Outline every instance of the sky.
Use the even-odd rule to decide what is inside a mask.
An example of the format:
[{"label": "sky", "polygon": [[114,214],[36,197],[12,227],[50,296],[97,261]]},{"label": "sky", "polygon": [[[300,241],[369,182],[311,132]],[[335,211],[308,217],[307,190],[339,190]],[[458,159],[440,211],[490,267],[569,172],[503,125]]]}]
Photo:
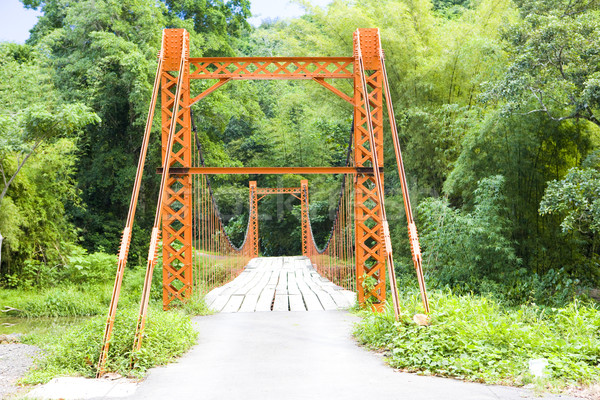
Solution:
[{"label": "sky", "polygon": [[[0,0],[0,41],[10,41],[19,43],[23,43],[29,37],[29,31],[37,21],[37,18],[42,14],[37,11],[25,9],[19,0]],[[269,19],[297,17],[303,14],[303,9],[299,6],[287,0],[251,0],[251,10],[253,17],[248,20],[252,25],[257,26],[264,20]],[[323,7],[332,1],[330,0],[308,0],[314,5]]]}]

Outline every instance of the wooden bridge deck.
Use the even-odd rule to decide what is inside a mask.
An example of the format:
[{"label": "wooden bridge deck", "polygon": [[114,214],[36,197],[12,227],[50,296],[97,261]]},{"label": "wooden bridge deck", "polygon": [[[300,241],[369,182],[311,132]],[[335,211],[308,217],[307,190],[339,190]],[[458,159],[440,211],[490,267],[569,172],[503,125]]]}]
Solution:
[{"label": "wooden bridge deck", "polygon": [[356,300],[356,294],[340,287],[319,275],[307,257],[264,257],[253,259],[239,276],[227,284],[215,289],[208,293],[205,299],[209,307],[215,311],[226,312],[292,311],[309,311],[346,309],[352,306]]}]

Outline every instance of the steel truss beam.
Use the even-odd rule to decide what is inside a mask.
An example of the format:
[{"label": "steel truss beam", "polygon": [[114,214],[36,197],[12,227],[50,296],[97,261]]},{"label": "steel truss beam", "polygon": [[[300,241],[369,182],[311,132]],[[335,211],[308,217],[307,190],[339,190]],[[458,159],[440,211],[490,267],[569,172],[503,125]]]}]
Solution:
[{"label": "steel truss beam", "polygon": [[[179,168],[170,168],[170,175],[200,174],[245,174],[249,175],[266,174],[354,174],[373,174],[372,167],[201,167]],[[157,167],[157,173],[162,175],[163,169]],[[379,171],[383,172],[382,167]]]},{"label": "steel truss beam", "polygon": [[315,78],[328,79],[349,79],[353,77],[352,69],[354,61],[354,57],[236,57],[230,58],[219,57],[215,58],[190,58],[191,73],[189,79],[226,79],[230,78],[235,80],[244,79],[311,79]]},{"label": "steel truss beam", "polygon": [[249,190],[250,212],[249,218],[250,220],[250,236],[252,243],[252,253],[253,257],[258,257],[259,253],[259,248],[258,207],[258,201],[257,186],[256,181],[249,181]]},{"label": "steel truss beam", "polygon": [[293,188],[257,188],[257,194],[261,195],[278,194],[285,194],[298,195],[302,192],[300,187],[295,187]]}]

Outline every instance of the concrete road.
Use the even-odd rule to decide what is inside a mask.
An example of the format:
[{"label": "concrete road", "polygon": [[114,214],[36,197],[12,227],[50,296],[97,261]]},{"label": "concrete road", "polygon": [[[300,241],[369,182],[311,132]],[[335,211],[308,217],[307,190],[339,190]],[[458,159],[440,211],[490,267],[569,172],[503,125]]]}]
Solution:
[{"label": "concrete road", "polygon": [[[528,390],[463,382],[458,380],[420,376],[395,371],[385,364],[381,356],[359,347],[350,334],[356,318],[345,311],[324,311],[320,312],[280,312],[219,314],[193,319],[200,334],[199,343],[176,363],[153,369],[129,399],[238,399],[251,400],[342,399],[347,400],[386,399],[421,400],[470,400],[539,398]],[[544,399],[575,399],[567,396],[548,396]]]}]

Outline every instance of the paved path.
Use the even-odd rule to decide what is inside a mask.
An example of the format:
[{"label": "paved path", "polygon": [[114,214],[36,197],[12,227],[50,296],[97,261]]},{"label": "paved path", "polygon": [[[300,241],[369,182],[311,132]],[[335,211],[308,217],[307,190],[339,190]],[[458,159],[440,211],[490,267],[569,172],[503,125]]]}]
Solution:
[{"label": "paved path", "polygon": [[355,293],[345,290],[319,275],[307,257],[262,257],[253,259],[239,276],[229,283],[213,290],[206,297],[207,304],[212,310],[224,312],[294,311],[316,311],[346,309],[352,306],[356,300]]},{"label": "paved path", "polygon": [[[79,378],[59,378],[29,393],[32,398],[99,399],[161,400],[166,399],[239,400],[355,400],[376,399],[429,400],[520,400],[524,398],[539,398],[530,391],[510,387],[492,386],[398,372],[386,365],[382,357],[359,346],[352,338],[352,328],[358,317],[336,309],[347,307],[354,302],[353,294],[320,277],[304,257],[278,257],[254,260],[241,275],[229,284],[209,293],[209,304],[222,312],[214,315],[194,318],[194,326],[200,332],[198,344],[174,364],[152,369],[146,379],[137,385],[131,381],[117,382]],[[548,396],[544,399],[577,399],[564,396]]]},{"label": "paved path", "polygon": [[[536,398],[532,392],[521,389],[461,382],[457,380],[421,376],[397,372],[385,365],[382,357],[359,347],[351,337],[352,326],[357,318],[345,311],[323,311],[317,312],[223,313],[193,319],[200,334],[199,343],[176,363],[153,369],[130,399],[189,399],[298,400],[302,399],[349,400],[384,399],[421,400],[520,400],[524,398]],[[571,399],[568,397],[550,396],[545,399]]]}]

